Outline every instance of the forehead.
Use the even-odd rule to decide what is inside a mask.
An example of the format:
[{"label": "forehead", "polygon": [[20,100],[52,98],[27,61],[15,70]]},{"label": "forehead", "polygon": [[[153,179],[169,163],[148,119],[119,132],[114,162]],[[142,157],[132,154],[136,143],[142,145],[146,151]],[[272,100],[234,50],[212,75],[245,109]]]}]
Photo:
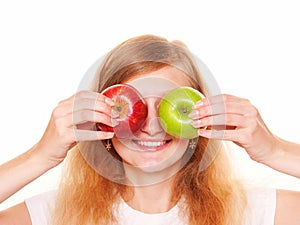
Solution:
[{"label": "forehead", "polygon": [[188,76],[180,70],[173,67],[165,67],[165,68],[149,73],[141,75],[137,75],[130,78],[125,83],[129,84],[134,87],[144,96],[150,97],[151,96],[161,96],[173,89],[180,86],[191,86],[188,80]]}]

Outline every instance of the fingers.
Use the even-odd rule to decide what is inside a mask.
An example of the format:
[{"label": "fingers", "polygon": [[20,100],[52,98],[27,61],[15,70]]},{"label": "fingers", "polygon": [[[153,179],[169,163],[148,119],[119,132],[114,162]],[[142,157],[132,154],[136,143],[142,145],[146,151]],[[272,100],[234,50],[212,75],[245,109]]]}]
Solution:
[{"label": "fingers", "polygon": [[198,134],[201,136],[212,139],[224,140],[236,142],[238,143],[242,141],[243,133],[243,131],[239,130],[213,130],[203,129],[199,129]]},{"label": "fingers", "polygon": [[[82,127],[83,129],[85,123],[93,124],[98,123],[103,123],[109,126],[114,127],[117,123],[116,121],[109,116],[103,113],[96,112],[91,110],[87,110],[83,109],[85,110],[80,110],[69,114],[64,117],[65,126],[68,127],[74,127],[72,126]],[[88,126],[86,127],[90,127],[92,126]]]},{"label": "fingers", "polygon": [[193,120],[192,124],[194,128],[209,127],[223,126],[238,127],[243,127],[247,126],[248,122],[245,118],[244,116],[237,114],[218,114],[214,116],[210,116],[199,119]]},{"label": "fingers", "polygon": [[89,130],[84,130],[74,129],[74,139],[76,142],[85,141],[101,140],[113,138],[114,134],[113,132],[93,131]]},{"label": "fingers", "polygon": [[54,110],[52,115],[55,127],[58,130],[72,129],[74,134],[76,134],[76,140],[96,140],[110,138],[113,134],[106,132],[92,131],[91,129],[95,123],[102,123],[112,127],[116,125],[116,121],[112,117],[112,100],[98,93],[94,92],[86,91],[81,92],[77,93],[69,98],[61,101],[58,105]]},{"label": "fingers", "polygon": [[231,114],[229,113],[243,115],[247,114],[251,111],[251,107],[253,107],[247,99],[244,99],[229,95],[219,95],[207,98],[206,98],[199,102],[194,105],[194,109],[195,109],[189,116],[193,119],[201,118],[213,115],[222,114],[226,113],[227,114]]},{"label": "fingers", "polygon": [[79,111],[84,109],[96,111],[104,113],[108,115],[108,116],[112,114],[111,106],[113,105],[113,104],[112,100],[105,96],[101,94],[95,92],[87,91],[82,91],[60,102],[59,103],[57,109],[58,113],[63,116],[72,112]]},{"label": "fingers", "polygon": [[233,102],[240,101],[238,102],[247,101],[249,100],[241,98],[232,95],[224,94],[219,94],[221,95],[217,95],[204,98],[202,100],[195,104],[195,108],[207,105],[217,104],[220,103],[229,102]]},{"label": "fingers", "polygon": [[[228,140],[239,142],[244,137],[246,137],[247,132],[250,133],[252,126],[258,121],[259,115],[257,110],[249,101],[249,100],[230,95],[224,95],[219,95],[206,98],[199,102],[194,105],[194,111],[189,115],[192,120],[192,124],[195,128],[199,129],[199,135],[210,138]],[[204,129],[208,127],[210,129]]]}]

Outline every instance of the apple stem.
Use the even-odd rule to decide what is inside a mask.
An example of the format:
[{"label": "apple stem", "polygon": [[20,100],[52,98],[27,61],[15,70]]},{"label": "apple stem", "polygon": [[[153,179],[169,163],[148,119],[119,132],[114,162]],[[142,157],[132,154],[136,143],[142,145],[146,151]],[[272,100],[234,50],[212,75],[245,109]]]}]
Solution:
[{"label": "apple stem", "polygon": [[186,107],[182,108],[181,108],[180,112],[181,110],[181,113],[185,114],[188,113],[188,108]]}]

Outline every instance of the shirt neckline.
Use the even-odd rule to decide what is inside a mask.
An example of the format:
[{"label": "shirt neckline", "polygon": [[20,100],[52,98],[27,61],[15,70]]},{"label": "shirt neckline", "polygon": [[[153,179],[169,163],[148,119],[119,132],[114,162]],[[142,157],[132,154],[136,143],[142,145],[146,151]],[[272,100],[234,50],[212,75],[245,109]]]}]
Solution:
[{"label": "shirt neckline", "polygon": [[126,202],[125,202],[123,198],[121,198],[120,206],[124,208],[125,210],[131,212],[129,213],[141,216],[154,217],[162,217],[173,214],[177,214],[178,212],[178,205],[176,204],[170,209],[168,211],[159,213],[147,213],[137,210],[133,208]]}]

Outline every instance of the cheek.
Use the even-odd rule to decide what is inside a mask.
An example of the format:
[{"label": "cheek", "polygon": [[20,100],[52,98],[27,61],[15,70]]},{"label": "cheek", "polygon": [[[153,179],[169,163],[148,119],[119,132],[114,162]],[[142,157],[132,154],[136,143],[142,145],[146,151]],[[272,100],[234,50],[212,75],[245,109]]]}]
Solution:
[{"label": "cheek", "polygon": [[130,154],[132,152],[128,146],[128,144],[126,144],[126,140],[119,141],[121,140],[114,138],[113,137],[112,142],[113,146],[115,150],[123,160],[127,161],[126,159]]},{"label": "cheek", "polygon": [[121,158],[123,163],[128,164],[128,165],[139,166],[143,164],[143,162],[141,159],[141,157],[142,159],[144,154],[139,152],[135,147],[131,141],[132,140],[124,139],[120,139],[122,140],[115,138],[112,139],[112,143],[113,145],[115,150]]},{"label": "cheek", "polygon": [[173,143],[173,149],[170,156],[168,157],[172,159],[174,159],[170,161],[176,161],[180,160],[186,151],[188,146],[188,140],[180,139],[177,140],[177,141]]}]

